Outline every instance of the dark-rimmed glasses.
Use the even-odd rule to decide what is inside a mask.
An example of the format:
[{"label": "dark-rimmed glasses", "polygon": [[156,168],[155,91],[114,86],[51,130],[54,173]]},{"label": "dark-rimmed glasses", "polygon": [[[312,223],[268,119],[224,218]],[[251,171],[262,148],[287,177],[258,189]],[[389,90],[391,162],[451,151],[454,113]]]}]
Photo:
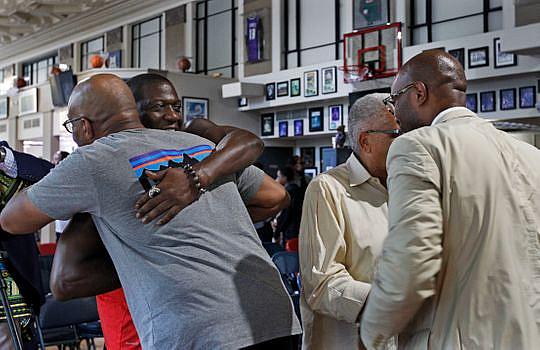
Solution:
[{"label": "dark-rimmed glasses", "polygon": [[70,119],[67,120],[62,124],[68,133],[73,133],[73,123],[75,122],[86,118],[87,120],[89,119],[83,116],[78,116],[80,117],[77,117]]},{"label": "dark-rimmed glasses", "polygon": [[371,134],[387,134],[393,136],[391,137],[396,137],[400,135],[401,134],[401,130],[399,129],[388,129],[384,130],[367,130],[366,133]]},{"label": "dark-rimmed glasses", "polygon": [[415,86],[416,82],[411,82],[401,89],[394,93],[390,94],[390,96],[389,96],[383,100],[383,102],[389,111],[393,114],[395,113],[395,103],[398,97],[405,93],[406,91]]}]

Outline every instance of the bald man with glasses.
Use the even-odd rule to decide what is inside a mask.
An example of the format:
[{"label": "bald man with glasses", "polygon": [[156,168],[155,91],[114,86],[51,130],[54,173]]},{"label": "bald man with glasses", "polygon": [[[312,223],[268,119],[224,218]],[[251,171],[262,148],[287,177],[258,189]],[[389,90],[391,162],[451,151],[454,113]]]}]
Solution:
[{"label": "bald man with glasses", "polygon": [[385,102],[395,114],[404,133],[391,146],[388,155],[389,209],[389,232],[384,244],[369,298],[361,319],[361,338],[367,349],[383,349],[387,340],[399,334],[398,349],[537,349],[540,344],[540,210],[540,150],[501,131],[465,107],[467,83],[462,65],[453,57],[443,51],[430,51],[415,56],[401,68],[392,86],[393,93]]}]

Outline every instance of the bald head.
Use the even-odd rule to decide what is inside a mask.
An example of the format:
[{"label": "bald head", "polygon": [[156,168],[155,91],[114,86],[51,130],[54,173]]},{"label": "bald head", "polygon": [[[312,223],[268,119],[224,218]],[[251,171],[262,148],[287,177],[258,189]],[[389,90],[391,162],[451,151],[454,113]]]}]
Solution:
[{"label": "bald head", "polygon": [[409,60],[400,70],[398,75],[408,78],[411,81],[421,81],[425,83],[430,87],[434,88],[444,84],[448,84],[453,88],[460,91],[465,92],[467,85],[464,71],[462,65],[451,55],[441,50],[429,50],[421,53]]},{"label": "bald head", "polygon": [[429,126],[439,112],[451,107],[465,106],[465,95],[467,84],[466,79],[462,65],[452,56],[441,50],[432,50],[423,52],[414,57],[402,66],[392,86],[392,94],[402,91],[399,95],[394,97],[396,118],[400,121],[402,131],[406,132],[424,126]]},{"label": "bald head", "polygon": [[137,128],[142,127],[139,120],[136,104],[130,89],[123,80],[116,76],[111,74],[97,74],[88,79],[81,82],[75,87],[69,100],[68,109],[68,115],[69,119],[73,120],[77,119],[77,124],[83,124],[80,128],[73,124],[73,136],[75,141],[80,145],[79,141],[83,144],[87,144],[100,137],[116,132],[130,128]]}]

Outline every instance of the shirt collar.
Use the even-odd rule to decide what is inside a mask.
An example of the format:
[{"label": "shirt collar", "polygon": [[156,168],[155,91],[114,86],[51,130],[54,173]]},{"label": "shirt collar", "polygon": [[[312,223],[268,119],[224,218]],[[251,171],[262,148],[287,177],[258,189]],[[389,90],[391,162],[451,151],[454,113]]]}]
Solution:
[{"label": "shirt collar", "polygon": [[457,111],[467,113],[471,113],[471,111],[465,107],[459,106],[457,107],[451,107],[444,110],[439,113],[433,120],[431,124],[432,126],[434,125],[442,122],[444,117],[448,115],[449,113]]},{"label": "shirt collar", "polygon": [[357,158],[353,152],[349,157],[346,163],[349,171],[349,176],[350,186],[356,186],[368,181],[372,176]]}]

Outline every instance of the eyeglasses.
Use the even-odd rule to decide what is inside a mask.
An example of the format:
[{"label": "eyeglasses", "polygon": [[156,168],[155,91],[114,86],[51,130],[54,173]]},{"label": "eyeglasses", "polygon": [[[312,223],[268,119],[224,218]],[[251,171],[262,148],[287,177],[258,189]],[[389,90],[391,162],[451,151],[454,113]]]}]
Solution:
[{"label": "eyeglasses", "polygon": [[366,133],[371,134],[387,134],[393,136],[391,137],[396,137],[400,135],[401,134],[401,130],[399,129],[389,129],[385,130],[367,130]]},{"label": "eyeglasses", "polygon": [[[77,117],[68,119],[62,124],[67,131],[69,133],[73,133],[73,126],[74,122],[84,119],[88,119],[87,120],[89,119],[83,116],[81,116]],[[67,117],[69,118],[69,116]]]},{"label": "eyeglasses", "polygon": [[168,106],[169,107],[176,113],[181,113],[182,111],[182,106],[180,102],[169,104],[171,103],[167,103],[158,102],[154,103],[145,103],[143,107],[144,110],[158,113],[163,114]]},{"label": "eyeglasses", "polygon": [[406,92],[406,91],[415,86],[416,82],[411,82],[401,89],[384,99],[383,102],[390,112],[393,114],[395,113],[395,105],[397,98]]}]

